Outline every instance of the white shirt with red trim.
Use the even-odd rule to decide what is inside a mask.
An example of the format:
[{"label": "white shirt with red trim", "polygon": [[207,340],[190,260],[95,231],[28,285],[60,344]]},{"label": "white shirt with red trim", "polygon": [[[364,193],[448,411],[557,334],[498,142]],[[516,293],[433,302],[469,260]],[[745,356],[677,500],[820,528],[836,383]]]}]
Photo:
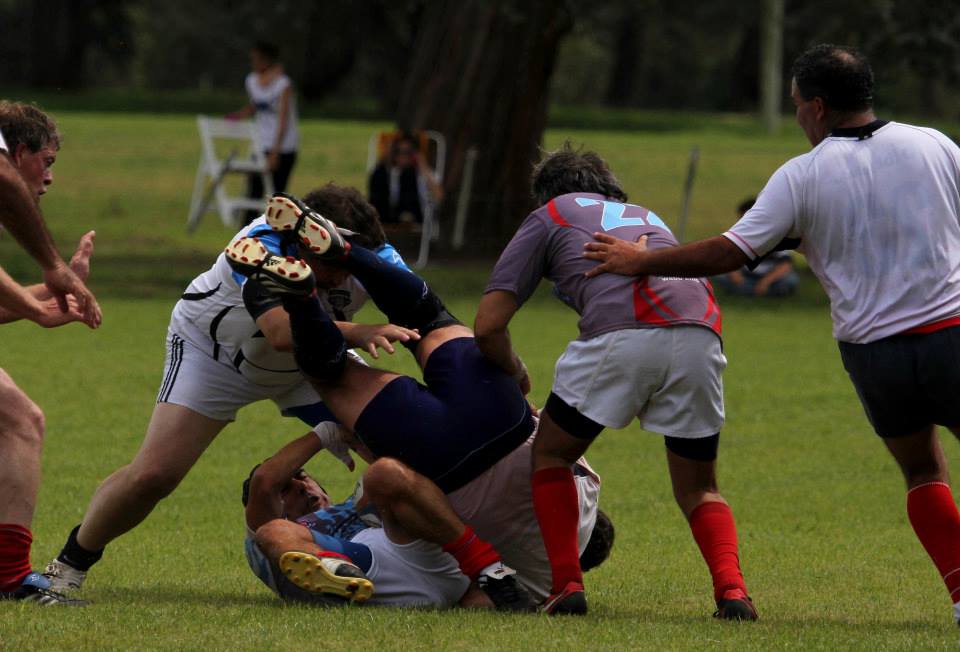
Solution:
[{"label": "white shirt with red trim", "polygon": [[862,138],[855,135],[830,135],[810,152],[788,161],[773,174],[754,205],[725,235],[752,260],[771,251],[784,237],[802,237],[800,249],[830,298],[834,338],[845,342],[865,343],[960,315],[960,149],[948,137],[933,129],[889,122]]}]

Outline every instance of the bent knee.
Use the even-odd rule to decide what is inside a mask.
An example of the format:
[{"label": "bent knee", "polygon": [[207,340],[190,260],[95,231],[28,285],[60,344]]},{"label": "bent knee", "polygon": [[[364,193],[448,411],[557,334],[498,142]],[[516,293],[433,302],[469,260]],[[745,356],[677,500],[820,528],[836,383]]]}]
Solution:
[{"label": "bent knee", "polygon": [[268,552],[273,550],[283,542],[302,534],[305,529],[302,525],[280,518],[278,518],[267,522],[260,526],[256,531],[254,535],[254,541],[263,551]]},{"label": "bent knee", "polygon": [[158,501],[169,495],[179,484],[183,477],[181,474],[161,469],[149,469],[139,470],[131,468],[128,472],[128,489],[135,495],[146,500]]},{"label": "bent knee", "polygon": [[379,458],[364,471],[363,482],[364,491],[375,503],[379,499],[399,496],[407,492],[412,486],[414,479],[413,471],[400,461],[392,458]]},{"label": "bent knee", "polygon": [[15,385],[8,375],[4,373],[0,385],[0,436],[19,438],[40,445],[42,441],[45,428],[45,416],[40,407]]}]

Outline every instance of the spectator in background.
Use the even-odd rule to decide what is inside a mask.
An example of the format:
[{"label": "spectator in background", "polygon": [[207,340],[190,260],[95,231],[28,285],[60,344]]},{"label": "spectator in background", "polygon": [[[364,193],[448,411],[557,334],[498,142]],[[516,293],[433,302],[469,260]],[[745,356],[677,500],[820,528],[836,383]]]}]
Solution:
[{"label": "spectator in background", "polygon": [[409,132],[401,132],[392,140],[387,154],[372,172],[369,181],[369,199],[379,213],[383,223],[422,223],[424,218],[424,210],[428,203],[436,204],[442,199],[443,191],[425,157],[420,154],[418,140],[415,135]]},{"label": "spectator in background", "polygon": [[[279,61],[279,50],[275,44],[260,41],[254,44],[249,56],[252,70],[245,79],[245,86],[250,102],[239,110],[228,115],[227,119],[242,119],[253,116],[255,121],[258,143],[266,158],[271,175],[275,192],[282,192],[286,189],[291,172],[296,160],[299,141],[296,101],[292,83]],[[248,196],[255,199],[263,197],[263,185],[260,175],[249,175]],[[246,223],[257,217],[259,213],[253,212],[248,215]]]},{"label": "spectator in background", "polygon": [[[748,264],[739,269],[714,278],[718,285],[724,288],[728,293],[743,296],[772,297],[786,297],[795,293],[799,283],[799,276],[795,270],[791,254],[786,251],[773,251],[752,267]],[[743,216],[754,204],[756,199],[750,196],[737,207],[738,218]]]}]

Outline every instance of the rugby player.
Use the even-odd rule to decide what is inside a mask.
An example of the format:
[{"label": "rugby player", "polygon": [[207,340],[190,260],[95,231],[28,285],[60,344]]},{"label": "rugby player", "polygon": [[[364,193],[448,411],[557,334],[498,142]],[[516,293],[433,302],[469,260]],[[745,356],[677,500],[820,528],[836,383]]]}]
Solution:
[{"label": "rugby player", "polygon": [[568,145],[544,158],[533,172],[533,194],[541,206],[527,217],[501,255],[487,285],[476,316],[477,344],[489,360],[514,377],[527,392],[531,381],[509,338],[508,323],[545,277],[554,282],[555,294],[580,315],[578,339],[570,343],[557,363],[553,388],[544,406],[533,452],[532,498],[553,571],[552,592],[542,609],[550,614],[585,614],[587,607],[577,549],[578,510],[572,466],[605,427],[624,428],[636,417],[645,429],[664,435],[674,495],[711,572],[718,618],[755,620],[757,614],[747,594],[739,564],[736,530],[732,512],[718,490],[715,470],[720,430],[723,422],[722,372],[726,365],[721,346],[721,316],[708,280],[650,276],[634,279],[610,276],[587,280],[583,273],[594,265],[582,257],[583,238],[600,229],[637,237],[646,233],[655,247],[670,248],[678,243],[664,222],[647,208],[627,203],[627,196],[605,162],[593,152],[575,151]]},{"label": "rugby player", "polygon": [[[163,379],[144,441],[132,462],[109,476],[96,490],[81,524],[72,529],[60,554],[48,564],[45,573],[59,590],[79,589],[89,568],[101,558],[105,546],[143,521],[160,500],[172,492],[217,435],[236,417],[237,410],[259,400],[272,399],[284,416],[297,417],[310,426],[332,418],[314,389],[301,375],[294,360],[286,311],[261,299],[240,275],[234,274],[221,253],[211,268],[192,281],[173,310],[167,336],[167,351]],[[334,327],[340,339],[376,355],[377,347],[393,352],[391,342],[419,337],[413,331],[390,325],[361,325],[348,322],[367,299],[363,287],[344,270],[325,269],[316,274],[320,300],[338,320]],[[404,267],[397,251],[387,244],[375,210],[355,190],[328,184],[306,197],[346,228],[356,232],[356,239],[373,249],[385,265]],[[297,245],[283,239],[260,217],[238,233],[236,237],[252,236],[276,254],[285,256],[298,253]]]},{"label": "rugby player", "polygon": [[[289,314],[296,359],[301,371],[310,379],[336,417],[374,457],[396,457],[437,484],[444,493],[458,492],[524,443],[534,431],[534,417],[516,382],[482,357],[475,344],[472,331],[452,316],[423,280],[408,271],[387,264],[364,247],[346,241],[321,215],[286,198],[274,198],[268,208],[268,219],[278,231],[290,230],[303,239],[314,256],[325,260],[328,266],[345,268],[361,282],[388,321],[420,332],[421,340],[407,343],[423,371],[425,386],[411,378],[357,364],[347,359],[346,347],[332,321],[314,296],[311,270],[303,261],[276,257],[254,238],[242,238],[228,248],[228,259],[234,267],[277,297]],[[457,513],[467,510],[453,502]],[[466,518],[473,526],[478,520]]]},{"label": "rugby player", "polygon": [[[0,221],[44,269],[44,284],[22,287],[0,269],[0,323],[26,318],[47,328],[81,320],[93,329],[100,325],[101,315],[96,300],[83,283],[89,271],[89,259],[92,254],[94,231],[84,235],[69,267],[61,260],[36,205],[53,181],[51,167],[55,162],[60,144],[60,135],[52,119],[35,106],[0,100]],[[49,582],[30,568],[31,525],[39,486],[41,457],[45,425],[42,411],[15,383],[9,375],[0,370],[0,496],[0,599],[31,600],[43,605],[78,604],[50,590]]]},{"label": "rugby player", "polygon": [[[326,492],[301,468],[304,463],[324,446],[318,437],[324,429],[341,427],[328,421],[280,450],[276,455],[256,467],[244,487],[248,533],[246,552],[251,569],[268,586],[285,599],[329,602],[325,596],[367,600],[372,589],[371,603],[401,606],[497,606],[498,595],[488,598],[483,594],[486,566],[501,570],[500,561],[488,543],[464,545],[445,554],[441,545],[460,540],[467,529],[437,486],[396,459],[375,459],[363,474],[358,497],[332,506]],[[521,455],[511,454],[470,486],[486,494],[485,514],[497,514],[497,527],[509,530],[514,543],[509,549],[520,583],[537,594],[547,595],[550,579],[549,567],[538,531],[529,494],[529,446],[520,447]],[[595,524],[584,518],[586,544],[580,561],[586,570],[605,561],[613,544],[613,524],[596,506],[597,477],[583,461],[578,481],[581,508],[587,516],[596,512]],[[466,594],[469,578],[482,581]],[[370,516],[382,520],[383,527],[371,527]],[[362,578],[372,580],[373,587],[367,587]],[[342,567],[343,560],[354,564]]]},{"label": "rugby player", "polygon": [[797,121],[814,149],[785,163],[771,177],[753,207],[723,235],[677,248],[650,250],[649,243],[630,234],[624,241],[599,232],[584,255],[602,262],[590,274],[609,272],[631,275],[694,276],[723,273],[760,258],[777,248],[798,246],[829,296],[834,335],[845,367],[872,426],[899,465],[907,484],[907,514],[916,534],[941,575],[951,599],[955,619],[960,623],[960,517],[950,489],[947,465],[935,426],[944,426],[960,437],[960,150],[952,140],[934,129],[877,119],[873,109],[873,74],[867,58],[851,47],[823,44],[804,52],[793,64],[791,90]]}]

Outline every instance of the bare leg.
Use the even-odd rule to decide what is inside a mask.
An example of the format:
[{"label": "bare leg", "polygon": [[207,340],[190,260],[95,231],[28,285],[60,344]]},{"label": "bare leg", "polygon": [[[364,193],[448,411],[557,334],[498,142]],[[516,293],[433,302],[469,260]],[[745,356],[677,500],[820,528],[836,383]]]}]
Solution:
[{"label": "bare leg", "polygon": [[[914,434],[903,437],[885,438],[884,443],[899,465],[904,476],[908,489],[932,482],[950,483],[946,460],[934,426],[930,425]],[[950,429],[956,434],[958,429]]]},{"label": "bare leg", "polygon": [[674,496],[678,505],[688,520],[694,510],[702,504],[708,502],[715,502],[727,504],[717,489],[716,472],[716,460],[708,461],[702,461],[684,458],[667,449],[667,458]]},{"label": "bare leg", "polygon": [[41,458],[44,430],[44,416],[39,407],[20,389],[6,372],[0,369],[0,458],[3,462],[3,471],[0,475],[0,523],[13,524],[29,529],[34,514],[41,473]]},{"label": "bare leg", "polygon": [[310,552],[319,550],[319,546],[315,542],[309,529],[300,524],[282,519],[276,519],[266,523],[259,528],[255,534],[255,542],[271,562],[275,565],[279,564],[279,559],[285,552],[294,551]]},{"label": "bare leg", "polygon": [[158,403],[155,408],[143,444],[132,462],[113,473],[98,487],[91,500],[77,536],[78,543],[84,548],[91,551],[102,549],[111,541],[134,528],[146,518],[158,502],[173,491],[213,440],[228,422],[211,419],[183,406],[167,403]]}]

